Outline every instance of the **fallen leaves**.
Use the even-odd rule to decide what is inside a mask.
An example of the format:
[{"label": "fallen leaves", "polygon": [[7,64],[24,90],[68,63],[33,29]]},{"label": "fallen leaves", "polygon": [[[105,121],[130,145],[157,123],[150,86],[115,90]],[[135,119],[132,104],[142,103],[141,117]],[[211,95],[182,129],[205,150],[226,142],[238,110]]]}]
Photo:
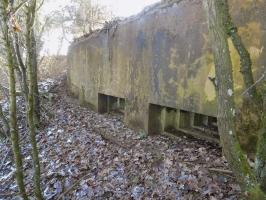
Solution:
[{"label": "fallen leaves", "polygon": [[[59,84],[58,81],[49,80],[48,82],[40,84],[44,91],[49,91],[53,87],[53,100],[44,99],[42,106],[48,108],[54,117],[50,119],[40,132],[38,136],[42,169],[42,183],[45,199],[145,199],[182,199],[189,200],[206,199],[210,200],[223,199],[232,200],[237,199],[240,192],[239,186],[234,182],[234,178],[222,173],[209,172],[210,167],[228,170],[227,163],[221,155],[221,150],[217,147],[205,142],[181,137],[174,139],[164,136],[156,136],[150,137],[130,129],[124,124],[121,115],[113,114],[102,115],[76,105],[76,101],[66,95],[63,84]],[[17,189],[13,176],[13,165],[9,157],[5,162],[0,173],[0,194],[12,194],[1,198],[7,199],[16,196]],[[27,190],[32,194],[33,193],[31,169],[31,160],[26,158],[30,155],[30,148],[26,137],[23,141],[24,166],[26,173]],[[0,144],[0,155],[4,156],[9,149]],[[21,132],[26,134],[25,129],[21,125]]]}]

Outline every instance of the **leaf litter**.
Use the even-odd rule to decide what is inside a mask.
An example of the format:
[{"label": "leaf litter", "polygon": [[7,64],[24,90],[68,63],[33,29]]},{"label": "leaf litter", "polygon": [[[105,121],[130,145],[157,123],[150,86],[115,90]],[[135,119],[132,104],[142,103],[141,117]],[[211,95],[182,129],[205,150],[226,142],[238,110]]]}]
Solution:
[{"label": "leaf litter", "polygon": [[[143,199],[163,199],[198,200],[202,199],[211,200],[217,200],[221,199],[230,200],[238,199],[240,195],[240,188],[232,175],[209,171],[210,168],[224,169],[228,171],[228,164],[221,154],[221,150],[218,146],[199,140],[187,138],[183,136],[173,138],[161,135],[147,136],[142,132],[135,131],[127,127],[123,121],[123,116],[116,113],[112,113],[101,115],[89,109],[79,106],[77,101],[68,95],[64,78],[50,79],[39,84],[42,96],[43,125],[40,129],[37,136],[40,153],[40,159],[42,170],[42,187],[45,199],[132,199],[136,200]],[[9,142],[2,142],[0,146],[0,154],[1,158],[0,167],[0,199],[13,199],[18,196],[18,189],[14,181],[15,170],[12,160]],[[20,113],[20,130],[24,163],[26,190],[33,197],[33,188],[32,181],[33,173],[30,153],[31,149],[24,118]],[[21,113],[25,112],[23,99],[18,99],[19,109]]]}]

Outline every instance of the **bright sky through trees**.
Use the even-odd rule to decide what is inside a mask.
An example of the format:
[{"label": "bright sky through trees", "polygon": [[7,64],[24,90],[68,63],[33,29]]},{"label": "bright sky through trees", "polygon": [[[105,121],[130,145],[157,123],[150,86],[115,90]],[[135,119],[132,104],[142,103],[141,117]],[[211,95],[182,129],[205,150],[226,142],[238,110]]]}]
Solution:
[{"label": "bright sky through trees", "polygon": [[[114,16],[121,17],[126,17],[137,14],[138,13],[145,7],[149,5],[157,2],[161,0],[92,0],[95,2],[107,7],[113,14]],[[45,44],[43,54],[56,54],[58,50],[59,43],[60,37],[61,32],[58,30],[54,30],[49,32],[49,34],[46,34],[45,39]],[[71,1],[69,0],[49,0],[44,6],[42,11],[45,15],[53,11],[58,10]],[[66,54],[68,48],[69,42],[65,41],[64,40],[60,53],[62,54]]]},{"label": "bright sky through trees", "polygon": [[158,0],[98,0],[99,3],[103,5],[105,5],[110,8],[110,9],[116,16],[125,17],[136,14],[141,11],[144,7],[156,2],[160,1]]}]

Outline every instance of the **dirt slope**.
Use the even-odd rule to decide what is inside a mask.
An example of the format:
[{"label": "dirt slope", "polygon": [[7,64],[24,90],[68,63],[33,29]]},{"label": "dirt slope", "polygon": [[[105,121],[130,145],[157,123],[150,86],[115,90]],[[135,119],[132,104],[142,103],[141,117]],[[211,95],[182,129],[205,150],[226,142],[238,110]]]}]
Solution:
[{"label": "dirt slope", "polygon": [[[133,131],[125,126],[120,115],[112,114],[101,115],[82,107],[78,106],[77,101],[66,95],[64,82],[62,78],[54,82],[44,83],[42,87],[52,91],[44,98],[42,107],[46,114],[43,117],[44,125],[38,136],[42,168],[42,183],[45,199],[57,199],[62,196],[66,199],[182,199],[187,200],[208,199],[212,200],[221,199],[238,199],[239,187],[235,182],[233,176],[226,171],[221,173],[215,172],[211,168],[227,170],[227,163],[221,156],[221,149],[207,143],[182,137],[174,138],[163,136],[146,137],[145,134]],[[0,199],[10,199],[16,195],[17,188],[14,182],[14,168],[12,164],[8,147],[4,144],[0,144]],[[25,179],[27,184],[27,190],[32,194],[32,173],[30,155],[30,148],[23,123],[20,127],[22,135],[24,160],[27,175]]]}]

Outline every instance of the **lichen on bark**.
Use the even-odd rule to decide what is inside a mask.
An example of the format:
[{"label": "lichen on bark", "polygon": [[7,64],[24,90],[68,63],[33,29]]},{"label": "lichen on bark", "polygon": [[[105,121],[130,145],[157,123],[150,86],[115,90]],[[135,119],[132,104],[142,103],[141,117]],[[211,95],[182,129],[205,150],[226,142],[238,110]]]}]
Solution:
[{"label": "lichen on bark", "polygon": [[28,60],[27,65],[27,73],[29,84],[29,90],[27,106],[27,117],[29,129],[31,145],[32,145],[32,156],[34,172],[34,191],[36,199],[41,200],[43,199],[41,188],[41,182],[40,178],[41,174],[39,156],[39,152],[36,137],[36,126],[39,122],[38,117],[35,110],[39,108],[36,107],[36,99],[40,98],[36,95],[36,74],[35,69],[37,64],[36,61],[36,54],[34,34],[34,25],[36,10],[36,0],[30,0],[26,12],[26,36],[27,56]]},{"label": "lichen on bark", "polygon": [[9,123],[11,138],[12,148],[15,162],[16,170],[16,180],[19,190],[21,196],[24,200],[28,199],[25,188],[24,182],[23,165],[21,153],[20,142],[19,144],[20,138],[18,132],[17,117],[16,94],[16,90],[15,67],[15,54],[12,42],[12,34],[10,29],[8,25],[9,23],[9,17],[8,8],[10,8],[10,4],[8,0],[2,0],[0,4],[1,23],[3,38],[6,54],[7,65],[8,69],[9,87]]},{"label": "lichen on bark", "polygon": [[[231,111],[236,109],[234,101],[234,92],[229,94],[228,91],[234,89],[234,82],[232,72],[232,63],[228,43],[228,24],[233,25],[227,20],[231,20],[229,12],[227,0],[205,0],[210,32],[211,32],[212,38],[213,51],[215,59],[216,75],[218,83],[218,125],[220,134],[221,144],[223,148],[223,152],[236,176],[246,198],[249,199],[266,199],[263,183],[256,175],[250,166],[242,150],[237,137],[237,128],[235,114]],[[245,82],[247,87],[249,88],[250,84],[254,84],[254,80],[249,78],[253,77],[251,67],[251,63],[248,59],[242,58],[242,65],[245,64],[247,69],[243,75],[244,79],[247,78]],[[251,102],[256,103],[258,99],[254,95],[256,91],[254,90],[252,94]],[[238,35],[234,35],[236,40],[238,45],[241,40],[239,40]],[[259,143],[264,145],[266,140],[259,141]],[[266,158],[262,158],[259,162],[264,162]],[[241,130],[248,133],[251,130]],[[261,115],[259,115],[259,120],[263,119]],[[240,49],[245,47],[243,45]],[[266,152],[262,149],[261,149],[264,153]]]}]

